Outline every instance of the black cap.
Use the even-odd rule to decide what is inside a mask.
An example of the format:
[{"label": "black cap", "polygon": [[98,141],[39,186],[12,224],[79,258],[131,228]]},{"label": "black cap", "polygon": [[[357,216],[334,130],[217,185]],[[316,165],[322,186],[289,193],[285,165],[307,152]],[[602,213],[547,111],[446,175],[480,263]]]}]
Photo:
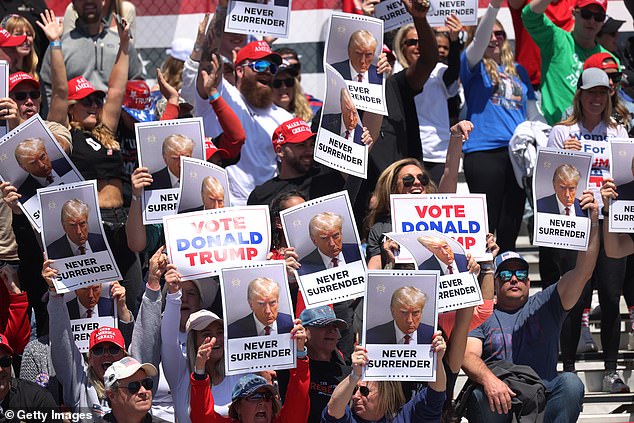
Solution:
[{"label": "black cap", "polygon": [[599,33],[617,33],[622,25],[626,22],[626,21],[613,19],[612,17],[608,17],[604,23]]}]

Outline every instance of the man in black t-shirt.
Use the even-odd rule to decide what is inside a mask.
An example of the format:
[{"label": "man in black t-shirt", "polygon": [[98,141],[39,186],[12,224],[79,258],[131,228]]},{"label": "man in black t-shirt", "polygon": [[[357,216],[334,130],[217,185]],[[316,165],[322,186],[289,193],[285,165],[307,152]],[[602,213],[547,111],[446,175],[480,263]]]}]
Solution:
[{"label": "man in black t-shirt", "polygon": [[339,191],[344,188],[344,180],[339,172],[327,168],[315,167],[313,155],[316,133],[312,132],[308,124],[299,118],[295,118],[281,124],[274,132],[272,141],[274,149],[278,158],[278,175],[258,186],[252,191],[247,201],[247,205],[255,205],[259,204],[270,205],[272,199],[280,193],[295,190],[305,193],[309,199],[315,198]]}]

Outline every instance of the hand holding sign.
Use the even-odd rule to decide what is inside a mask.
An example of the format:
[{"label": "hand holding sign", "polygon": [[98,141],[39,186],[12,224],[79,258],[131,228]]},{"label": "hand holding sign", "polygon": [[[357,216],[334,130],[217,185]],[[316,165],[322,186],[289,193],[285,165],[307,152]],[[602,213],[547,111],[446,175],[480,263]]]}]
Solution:
[{"label": "hand holding sign", "polygon": [[448,29],[449,37],[452,42],[457,41],[461,32],[463,28],[462,22],[460,20],[456,15],[452,13],[446,20],[445,23]]},{"label": "hand holding sign", "polygon": [[575,150],[580,151],[582,147],[581,142],[577,137],[573,136],[570,138],[565,140],[564,143],[564,149],[569,150]]},{"label": "hand holding sign", "polygon": [[21,196],[17,191],[17,189],[9,182],[2,182],[0,185],[0,190],[2,194],[3,199],[6,205],[11,209],[14,214],[22,214],[22,211],[18,205],[18,201]]},{"label": "hand holding sign", "polygon": [[377,68],[377,73],[385,75],[386,77],[390,75],[392,71],[392,68],[388,60],[387,55],[387,54],[383,52],[381,53],[380,53],[378,57]]},{"label": "hand holding sign", "polygon": [[117,306],[118,315],[120,320],[127,323],[132,321],[132,316],[126,304],[126,289],[117,281],[111,283],[111,298],[115,299]]},{"label": "hand holding sign", "polygon": [[580,201],[580,205],[582,209],[587,211],[591,221],[594,226],[598,221],[598,204],[595,200],[592,190],[584,190]]},{"label": "hand holding sign", "polygon": [[151,174],[149,172],[147,167],[137,167],[131,176],[131,180],[132,190],[133,194],[139,197],[142,195],[142,190],[147,187],[151,185],[153,181]]},{"label": "hand holding sign", "polygon": [[57,278],[58,271],[50,266],[54,263],[54,260],[46,259],[46,255],[44,253],[45,260],[43,264],[42,269],[41,275],[44,280],[47,284],[50,291],[57,294],[53,281]]},{"label": "hand holding sign", "polygon": [[294,319],[294,328],[290,331],[291,339],[296,339],[296,348],[298,352],[304,352],[305,345],[307,338],[306,332],[304,327],[303,327],[300,319]]},{"label": "hand holding sign", "polygon": [[369,362],[369,358],[366,349],[361,345],[356,345],[355,350],[351,356],[353,368],[354,373],[357,378],[361,378],[363,369]]}]

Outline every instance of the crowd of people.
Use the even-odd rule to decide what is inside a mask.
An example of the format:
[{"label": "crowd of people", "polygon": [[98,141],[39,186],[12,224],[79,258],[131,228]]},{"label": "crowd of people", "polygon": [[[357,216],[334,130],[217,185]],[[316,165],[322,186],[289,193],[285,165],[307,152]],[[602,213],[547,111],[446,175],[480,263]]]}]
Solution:
[{"label": "crowd of people", "polygon": [[[302,89],[302,57],[290,47],[278,48],[276,39],[224,32],[228,0],[218,0],[214,13],[205,15],[194,40],[175,39],[160,70],[145,71],[130,32],[138,23],[133,2],[105,0],[72,0],[62,22],[40,2],[6,11],[0,31],[0,58],[9,65],[9,96],[0,100],[0,118],[11,131],[38,114],[84,179],[95,180],[104,232],[123,280],[77,288],[75,300],[67,303],[55,287],[57,255],[44,256],[39,235],[19,204],[59,175],[40,140],[25,140],[15,152],[18,166],[33,177],[31,194],[8,179],[0,185],[0,421],[42,421],[37,414],[17,414],[17,410],[82,412],[107,422],[392,422],[449,422],[464,416],[471,422],[510,422],[514,416],[529,416],[549,422],[575,422],[581,412],[585,387],[575,372],[575,353],[597,350],[587,329],[593,290],[599,290],[604,392],[630,392],[616,367],[620,337],[619,296],[625,295],[634,331],[634,287],[627,281],[634,270],[634,235],[610,232],[605,219],[619,192],[604,156],[595,154],[592,172],[602,180],[572,201],[591,222],[587,251],[539,247],[542,291],[530,296],[529,263],[514,249],[530,196],[517,182],[508,143],[524,122],[541,122],[549,127],[548,147],[581,151],[584,138],[608,142],[634,134],[630,54],[616,42],[622,21],[608,17],[608,0],[509,0],[516,40],[513,47],[498,16],[503,0],[492,0],[475,26],[466,28],[453,13],[441,28],[429,26],[427,0],[402,0],[413,22],[387,33],[380,56],[344,63],[343,72],[358,73],[358,81],[385,85],[386,116],[357,111],[346,89],[341,94],[342,116],[333,131],[355,132],[354,141],[369,150],[367,180],[318,164],[313,157],[323,102]],[[394,322],[368,330],[368,338],[396,344],[429,344],[436,357],[435,382],[363,381],[369,358],[363,337],[363,297],[307,309],[296,279],[304,274],[333,267],[348,254],[337,215],[323,211],[308,225],[316,263],[301,257],[285,237],[279,212],[302,203],[345,190],[349,194],[368,269],[410,269],[396,260],[399,244],[383,235],[392,231],[391,194],[456,194],[461,161],[470,193],[486,194],[489,260],[477,262],[470,256],[448,255],[438,269],[447,275],[460,260],[477,279],[484,303],[438,315],[438,328],[420,323],[427,298],[412,288],[397,289],[389,306]],[[143,189],[180,187],[181,156],[192,157],[193,141],[176,135],[163,144],[164,174],[139,166],[134,123],[202,117],[206,139],[204,159],[227,170],[228,187],[208,176],[201,185],[202,206],[185,212],[248,205],[269,206],[271,241],[269,259],[285,261],[294,316],[278,314],[279,287],[263,276],[249,284],[248,303],[254,313],[228,326],[228,331],[247,336],[289,332],[297,351],[296,368],[235,375],[225,372],[225,329],[220,281],[184,280],[178,268],[168,260],[162,224],[143,225]],[[108,249],[88,232],[89,207],[78,200],[62,209],[63,241],[71,256]],[[90,333],[87,353],[78,350],[70,319],[111,315],[116,308],[117,327],[101,326]],[[378,0],[343,1],[346,12],[373,16]],[[376,50],[377,46],[361,38],[348,46],[350,56]],[[442,238],[419,238],[428,249],[446,250]],[[470,378],[460,396],[453,390],[460,370]],[[568,173],[552,183],[565,190]]]}]

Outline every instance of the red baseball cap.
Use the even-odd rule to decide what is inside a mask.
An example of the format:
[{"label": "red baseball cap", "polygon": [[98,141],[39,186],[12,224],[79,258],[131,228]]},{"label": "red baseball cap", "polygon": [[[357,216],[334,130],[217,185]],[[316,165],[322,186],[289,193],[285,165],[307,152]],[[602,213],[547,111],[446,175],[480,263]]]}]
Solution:
[{"label": "red baseball cap", "polygon": [[105,97],[105,92],[100,90],[96,90],[92,84],[83,76],[79,76],[72,79],[68,82],[68,100],[80,100],[94,93],[98,93]]},{"label": "red baseball cap", "polygon": [[607,0],[577,0],[576,6],[577,8],[581,8],[592,5],[596,5],[600,6],[603,10],[605,13],[607,10]]},{"label": "red baseball cap", "polygon": [[0,333],[0,347],[4,347],[4,348],[9,354],[13,354],[13,351],[11,347],[8,342],[8,339],[4,335]]},{"label": "red baseball cap", "polygon": [[219,153],[223,159],[227,159],[231,158],[230,152],[225,149],[216,147],[211,137],[205,137],[205,145],[206,159],[208,160],[217,153]]},{"label": "red baseball cap", "polygon": [[283,123],[275,129],[272,138],[273,147],[281,146],[286,143],[301,143],[316,135],[316,133],[312,132],[310,126],[300,118],[297,117]]},{"label": "red baseball cap", "polygon": [[9,91],[13,91],[16,86],[24,82],[32,85],[39,90],[40,86],[39,82],[35,79],[29,74],[25,72],[20,71],[10,74],[9,79]]},{"label": "red baseball cap", "polygon": [[[596,53],[588,57],[584,63],[583,69],[594,68],[598,68],[604,70],[609,69],[613,69],[620,70],[619,66],[616,61],[616,60],[612,54],[605,52],[599,52],[601,53]],[[606,60],[612,61],[605,63]]]},{"label": "red baseball cap", "polygon": [[102,326],[92,332],[90,336],[89,347],[90,350],[95,346],[101,343],[110,342],[118,346],[125,351],[125,344],[124,339],[121,333],[118,329],[106,326]]},{"label": "red baseball cap", "polygon": [[22,45],[26,39],[26,35],[16,36],[12,36],[6,29],[2,28],[0,30],[0,47],[14,47]]},{"label": "red baseball cap", "polygon": [[272,51],[269,44],[265,41],[253,41],[240,49],[237,54],[234,64],[234,66],[248,59],[255,60],[267,58],[279,66],[282,62],[282,59],[280,55]]}]

